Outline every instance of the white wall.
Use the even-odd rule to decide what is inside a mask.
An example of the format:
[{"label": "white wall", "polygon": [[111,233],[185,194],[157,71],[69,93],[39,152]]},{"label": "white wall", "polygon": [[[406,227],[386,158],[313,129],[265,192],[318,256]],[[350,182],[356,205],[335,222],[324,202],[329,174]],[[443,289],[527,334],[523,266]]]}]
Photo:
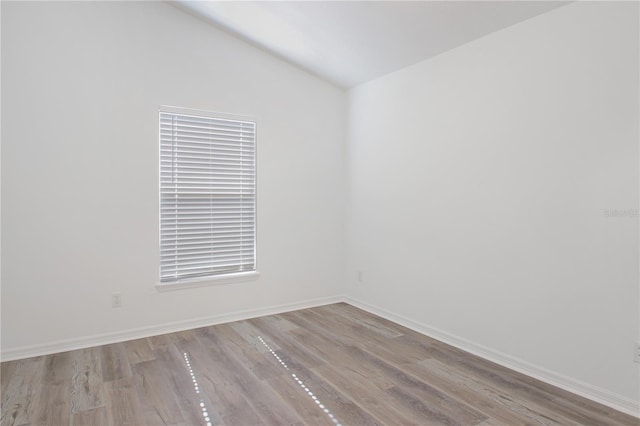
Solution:
[{"label": "white wall", "polygon": [[[230,36],[168,4],[159,2],[2,2],[2,350],[5,355],[44,349],[52,342],[84,343],[92,336],[112,333],[116,340],[124,331],[201,318],[234,318],[237,311],[262,312],[335,296],[342,291],[344,199],[344,141],[345,93],[328,84]],[[258,116],[258,260],[261,277],[258,281],[159,293],[154,286],[158,280],[158,158],[157,109],[161,104]],[[110,294],[122,291],[123,308],[111,309]]]},{"label": "white wall", "polygon": [[[637,410],[639,365],[632,362],[633,342],[639,340],[638,207],[638,3],[585,2],[566,6],[488,36],[441,55],[352,89],[349,93],[348,166],[348,295],[361,304],[499,360],[629,408]],[[635,217],[605,217],[606,209],[635,209]],[[363,271],[363,282],[358,282],[357,271]]]},{"label": "white wall", "polygon": [[[83,345],[94,337],[118,339],[131,329],[133,334],[330,300],[347,290],[354,301],[492,356],[555,380],[631,408],[638,399],[638,365],[631,362],[633,341],[640,340],[638,305],[638,217],[605,217],[605,209],[638,209],[638,4],[584,3],[569,5],[352,90],[346,115],[344,93],[162,2],[2,3],[2,354],[16,356],[62,345]],[[162,104],[259,116],[259,281],[160,293],[153,286],[158,281],[157,109]],[[344,183],[348,182],[346,284],[343,277]],[[122,291],[124,307],[112,310],[109,295]],[[349,119],[346,168],[343,160],[345,117]]]}]

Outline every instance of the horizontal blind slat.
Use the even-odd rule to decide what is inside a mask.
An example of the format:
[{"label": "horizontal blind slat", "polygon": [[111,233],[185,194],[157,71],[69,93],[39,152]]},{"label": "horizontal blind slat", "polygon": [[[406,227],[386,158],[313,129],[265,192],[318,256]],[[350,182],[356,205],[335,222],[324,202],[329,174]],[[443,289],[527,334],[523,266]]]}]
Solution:
[{"label": "horizontal blind slat", "polygon": [[161,112],[159,123],[160,145],[160,267],[161,281],[175,281],[186,278],[255,270],[255,237],[256,233],[255,202],[255,136],[256,126],[254,122],[175,113]]}]

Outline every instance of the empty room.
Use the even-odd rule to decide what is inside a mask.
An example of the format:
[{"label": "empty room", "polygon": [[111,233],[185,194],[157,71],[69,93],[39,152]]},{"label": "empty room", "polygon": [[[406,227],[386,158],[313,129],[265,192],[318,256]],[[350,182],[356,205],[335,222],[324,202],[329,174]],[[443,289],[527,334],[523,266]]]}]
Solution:
[{"label": "empty room", "polygon": [[640,95],[639,2],[635,1],[32,1],[0,1],[1,40],[0,251],[0,425],[391,425],[640,425],[640,316],[639,183]]}]

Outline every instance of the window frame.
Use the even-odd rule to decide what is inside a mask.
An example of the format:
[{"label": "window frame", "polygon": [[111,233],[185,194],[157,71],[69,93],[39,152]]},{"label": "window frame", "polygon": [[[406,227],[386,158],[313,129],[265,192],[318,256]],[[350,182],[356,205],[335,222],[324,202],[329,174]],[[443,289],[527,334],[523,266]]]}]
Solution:
[{"label": "window frame", "polygon": [[[258,120],[256,116],[233,114],[163,105],[158,108],[156,127],[157,132],[156,137],[157,148],[158,184],[157,188],[158,200],[158,257],[157,280],[155,286],[158,291],[167,291],[216,285],[257,280],[260,275],[258,268],[258,228],[257,224],[258,216],[257,196],[258,192],[258,169],[257,144]],[[250,271],[224,273],[205,276],[179,278],[174,281],[161,281],[161,275],[162,221],[162,190],[161,147],[162,143],[160,131],[161,127],[161,117],[163,113],[212,118],[216,119],[253,122],[255,126],[254,147],[254,230],[254,270]]]}]

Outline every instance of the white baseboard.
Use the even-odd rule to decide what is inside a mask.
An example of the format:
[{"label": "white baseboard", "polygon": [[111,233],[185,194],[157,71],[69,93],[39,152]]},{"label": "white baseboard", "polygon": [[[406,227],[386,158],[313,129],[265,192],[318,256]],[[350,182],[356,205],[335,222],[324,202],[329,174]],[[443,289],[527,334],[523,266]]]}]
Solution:
[{"label": "white baseboard", "polygon": [[640,403],[620,395],[546,369],[419,322],[351,297],[339,295],[331,297],[313,299],[299,302],[234,312],[163,324],[83,337],[49,342],[41,344],[7,349],[3,348],[0,357],[1,361],[7,361],[91,347],[186,330],[269,315],[341,302],[345,302],[423,334],[516,371],[636,417],[640,417]]},{"label": "white baseboard", "polygon": [[215,315],[187,320],[171,322],[162,324],[88,336],[54,341],[40,344],[6,349],[2,348],[0,358],[3,362],[13,360],[38,356],[120,342],[186,330],[269,315],[330,304],[344,301],[344,296],[334,296],[321,298],[292,303]]},{"label": "white baseboard", "polygon": [[626,397],[532,364],[522,360],[446,332],[362,301],[346,296],[344,302],[423,334],[480,357],[562,389],[589,399],[630,415],[640,418],[640,403]]}]

